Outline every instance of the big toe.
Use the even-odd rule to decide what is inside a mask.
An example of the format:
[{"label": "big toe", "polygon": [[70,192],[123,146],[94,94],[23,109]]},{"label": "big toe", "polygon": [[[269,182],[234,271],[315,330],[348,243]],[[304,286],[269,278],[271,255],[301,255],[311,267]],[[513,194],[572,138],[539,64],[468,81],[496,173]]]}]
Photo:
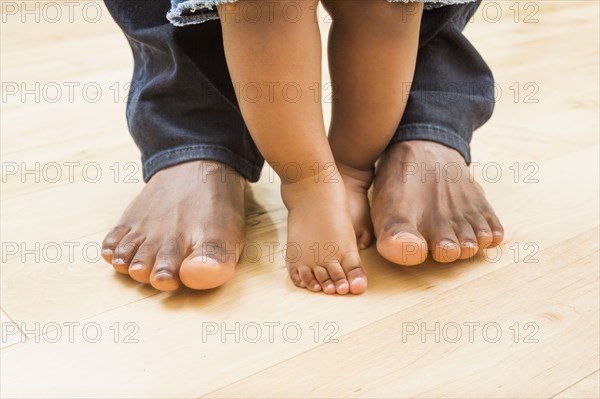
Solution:
[{"label": "big toe", "polygon": [[349,284],[349,292],[353,294],[360,294],[366,291],[368,285],[368,281],[363,269],[360,257],[358,253],[351,253],[353,254],[348,254],[342,259],[340,263]]},{"label": "big toe", "polygon": [[421,264],[426,260],[428,252],[428,247],[425,240],[413,225],[406,223],[391,226],[377,239],[377,250],[383,257],[392,262],[400,265],[409,266],[413,266]]},{"label": "big toe", "polygon": [[179,271],[179,276],[183,284],[189,288],[201,290],[214,288],[222,285],[233,277],[235,270],[235,262],[220,262],[213,258],[208,256],[195,254],[184,260]]}]

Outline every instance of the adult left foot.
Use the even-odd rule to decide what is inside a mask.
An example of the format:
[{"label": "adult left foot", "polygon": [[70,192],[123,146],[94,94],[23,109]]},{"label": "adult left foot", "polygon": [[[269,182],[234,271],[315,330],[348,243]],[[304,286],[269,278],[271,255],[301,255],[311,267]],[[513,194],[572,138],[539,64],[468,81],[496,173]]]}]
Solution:
[{"label": "adult left foot", "polygon": [[445,263],[472,257],[481,249],[496,246],[503,240],[504,232],[502,225],[488,202],[482,189],[472,178],[463,158],[457,151],[438,143],[425,141],[407,141],[394,144],[388,148],[380,160],[375,177],[371,214],[377,241],[377,250],[386,259],[399,265],[417,265],[424,262],[430,251],[434,260]]}]

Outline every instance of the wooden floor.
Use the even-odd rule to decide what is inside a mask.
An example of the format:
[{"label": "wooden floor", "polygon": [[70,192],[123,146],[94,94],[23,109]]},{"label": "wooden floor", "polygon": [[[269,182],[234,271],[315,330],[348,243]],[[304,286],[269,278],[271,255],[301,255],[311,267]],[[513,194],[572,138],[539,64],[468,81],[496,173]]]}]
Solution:
[{"label": "wooden floor", "polygon": [[[73,23],[69,20],[66,6],[59,21],[47,2],[36,2],[42,20],[15,10],[15,2],[2,1],[1,50],[2,95],[1,142],[2,159],[1,392],[3,397],[491,397],[599,398],[599,110],[599,2],[585,1],[486,2],[466,31],[490,64],[498,82],[499,96],[493,120],[476,133],[473,146],[475,173],[507,228],[506,241],[501,248],[475,260],[445,266],[431,262],[417,268],[401,268],[383,261],[372,248],[362,253],[371,284],[365,296],[333,297],[298,290],[289,282],[278,244],[270,257],[267,242],[285,243],[285,210],[278,197],[278,185],[266,175],[249,196],[248,240],[251,244],[233,282],[211,292],[160,293],[116,275],[97,255],[99,241],[142,186],[137,151],[126,130],[124,101],[133,62],[126,41],[100,2],[84,12],[82,2],[73,8]],[[69,81],[78,83],[69,99]]]}]

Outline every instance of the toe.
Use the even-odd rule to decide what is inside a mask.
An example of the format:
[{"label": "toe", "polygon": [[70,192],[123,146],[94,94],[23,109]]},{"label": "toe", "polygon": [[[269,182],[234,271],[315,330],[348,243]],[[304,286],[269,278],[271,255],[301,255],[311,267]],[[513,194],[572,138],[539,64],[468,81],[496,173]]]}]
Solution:
[{"label": "toe", "polygon": [[360,249],[364,249],[368,248],[371,244],[373,239],[372,233],[367,229],[362,229],[364,230],[357,230],[356,234],[357,240],[357,245]]},{"label": "toe", "polygon": [[121,239],[114,252],[112,259],[112,264],[115,270],[123,274],[128,274],[129,266],[138,249],[145,239],[144,237],[131,232],[130,232]]},{"label": "toe", "polygon": [[377,244],[377,250],[383,257],[392,262],[400,265],[411,266],[421,264],[427,259],[428,247],[425,239],[419,232],[414,224],[407,221],[400,221],[395,223],[391,223],[387,225],[378,237]]},{"label": "toe", "polygon": [[336,294],[336,287],[332,278],[326,268],[320,266],[313,268],[313,272],[317,280],[321,286],[324,293],[329,294]]},{"label": "toe", "polygon": [[151,274],[150,283],[155,289],[162,291],[174,291],[178,289],[180,285],[179,277],[175,275],[178,265],[175,264],[172,259],[161,258],[157,257],[155,266]]},{"label": "toe", "polygon": [[431,249],[433,259],[438,262],[443,263],[447,263],[455,261],[460,258],[461,252],[460,247],[458,243],[458,239],[449,223],[445,221],[445,218],[435,217],[428,225],[427,231],[429,232],[428,237],[428,242]]},{"label": "toe", "polygon": [[233,277],[236,265],[239,260],[243,243],[239,242],[232,243],[228,242],[208,244],[205,242],[196,246],[196,248],[184,261],[179,272],[180,278],[183,284],[190,288],[199,290],[206,289],[211,289],[222,285]]},{"label": "toe", "polygon": [[298,267],[299,274],[302,281],[308,290],[316,292],[321,291],[321,287],[312,270],[312,269],[307,266],[302,265]]},{"label": "toe", "polygon": [[156,260],[156,256],[160,249],[160,245],[157,241],[146,240],[141,245],[131,261],[128,271],[131,278],[138,282],[146,284],[150,283],[150,276]]},{"label": "toe", "polygon": [[484,217],[479,213],[475,213],[471,215],[467,215],[467,219],[471,226],[476,236],[477,241],[479,249],[484,249],[489,247],[492,243],[493,237],[491,229],[488,223]]},{"label": "toe", "polygon": [[473,257],[477,253],[478,249],[477,239],[472,227],[470,223],[465,219],[461,219],[455,223],[455,234],[458,239],[458,242],[460,246],[460,259],[465,259]]},{"label": "toe", "polygon": [[101,254],[105,261],[109,263],[112,263],[113,256],[116,250],[117,246],[121,240],[130,230],[130,228],[126,226],[117,226],[110,231],[106,236],[103,241],[101,245]]},{"label": "toe", "polygon": [[360,257],[358,253],[350,253],[345,256],[340,263],[341,267],[344,272],[349,284],[349,292],[353,294],[360,294],[366,291],[368,285],[368,281],[363,269]]},{"label": "toe", "polygon": [[492,231],[492,242],[490,246],[494,247],[498,245],[503,241],[504,237],[504,229],[497,216],[492,212],[487,215],[486,219]]},{"label": "toe", "polygon": [[178,289],[180,285],[179,272],[183,259],[187,255],[185,252],[186,244],[185,240],[180,237],[176,237],[162,242],[159,250],[157,254],[150,278],[150,284],[155,288],[162,291],[173,291]]},{"label": "toe", "polygon": [[344,295],[350,292],[350,283],[347,274],[338,261],[330,261],[324,265],[327,270],[328,274],[334,282],[335,288],[335,292],[339,294]]},{"label": "toe", "polygon": [[297,268],[293,267],[288,270],[288,271],[291,279],[295,286],[302,288],[304,288],[303,284],[298,271]]}]

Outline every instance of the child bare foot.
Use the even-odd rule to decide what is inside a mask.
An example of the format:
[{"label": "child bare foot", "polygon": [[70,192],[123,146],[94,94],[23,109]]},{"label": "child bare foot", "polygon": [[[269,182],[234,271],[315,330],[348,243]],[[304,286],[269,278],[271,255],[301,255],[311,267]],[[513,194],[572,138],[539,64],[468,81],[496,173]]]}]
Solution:
[{"label": "child bare foot", "polygon": [[367,289],[367,280],[362,268],[346,200],[344,187],[340,178],[337,176],[329,181],[316,183],[311,179],[282,185],[282,198],[288,210],[288,233],[286,255],[286,263],[292,280],[298,287],[305,287],[312,291],[322,291],[328,294],[360,294]]},{"label": "child bare foot", "polygon": [[232,277],[244,242],[244,179],[229,167],[219,163],[208,161],[195,161],[174,166],[163,170],[154,175],[138,196],[126,209],[119,223],[106,237],[102,245],[102,255],[118,272],[129,275],[138,282],[149,283],[158,290],[167,291],[177,290],[181,283],[193,289],[207,289],[221,285]]},{"label": "child bare foot", "polygon": [[422,8],[421,4],[408,4],[373,1],[323,0],[323,4],[332,16],[333,22],[331,26],[328,46],[330,71],[334,90],[334,101],[332,105],[332,118],[329,134],[330,146],[346,187],[351,215],[358,246],[362,249],[370,245],[373,239],[367,192],[372,183],[374,164],[389,143],[400,122],[406,104],[407,96],[414,73]]},{"label": "child bare foot", "polygon": [[368,199],[368,191],[372,183],[374,173],[372,170],[366,171],[360,170],[347,165],[344,165],[338,162],[337,165],[346,189],[350,214],[355,233],[357,245],[361,249],[367,248],[371,243],[373,239],[373,229],[371,220],[369,200]]},{"label": "child bare foot", "polygon": [[[334,176],[327,176],[325,171],[314,174],[315,163],[320,169],[335,163],[326,137],[321,104],[307,94],[291,97],[292,91],[274,90],[271,95],[255,99],[250,98],[240,91],[236,93],[244,119],[257,146],[282,180],[282,197],[288,210],[288,241],[286,251],[286,263],[292,280],[297,286],[330,294],[362,293],[367,288],[367,281],[362,269],[348,207],[345,187],[337,169]],[[244,1],[219,6],[226,57],[232,78],[241,87],[256,84],[262,87],[275,84],[295,88],[295,93],[308,93],[310,87],[321,87],[321,45],[316,13],[317,0],[284,0],[278,5],[284,9],[288,6],[300,7],[298,19],[291,20],[278,13],[265,15],[251,21],[230,17],[241,14]],[[287,166],[292,166],[303,178],[289,177]]]},{"label": "child bare foot", "polygon": [[[407,141],[394,144],[387,149],[378,166],[375,178],[372,209],[372,218],[377,238],[377,249],[381,255],[392,262],[402,265],[416,265],[425,261],[429,252],[437,262],[449,262],[474,256],[481,249],[498,245],[503,239],[503,228],[479,185],[473,181],[464,160],[458,152],[441,144],[425,141]],[[451,165],[459,177],[445,178],[440,171],[447,165]]]}]

